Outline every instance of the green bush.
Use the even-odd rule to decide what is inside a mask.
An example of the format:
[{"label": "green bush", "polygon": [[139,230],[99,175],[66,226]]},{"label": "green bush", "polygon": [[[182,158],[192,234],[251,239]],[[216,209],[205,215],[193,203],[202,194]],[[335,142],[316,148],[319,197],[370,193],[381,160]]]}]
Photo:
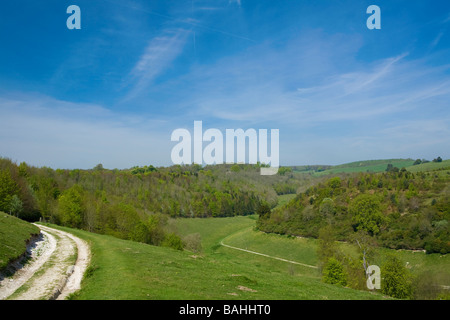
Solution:
[{"label": "green bush", "polygon": [[178,250],[183,250],[183,244],[182,240],[179,236],[174,233],[167,233],[164,238],[164,239],[161,244],[161,245],[165,247],[169,247]]},{"label": "green bush", "polygon": [[382,279],[381,284],[381,291],[385,294],[395,298],[404,299],[408,299],[412,297],[412,277],[409,271],[405,266],[403,262],[394,255],[389,255],[387,260],[381,269],[381,275]]},{"label": "green bush", "polygon": [[322,278],[323,282],[331,284],[336,284],[344,286],[347,284],[347,277],[343,266],[338,260],[334,258],[330,258],[326,264],[323,270],[323,276]]}]

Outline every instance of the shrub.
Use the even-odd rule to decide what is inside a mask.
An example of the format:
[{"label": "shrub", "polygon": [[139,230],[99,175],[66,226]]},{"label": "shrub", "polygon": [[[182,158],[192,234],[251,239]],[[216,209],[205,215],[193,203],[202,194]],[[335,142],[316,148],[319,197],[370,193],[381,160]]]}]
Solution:
[{"label": "shrub", "polygon": [[164,239],[161,244],[161,245],[165,247],[169,247],[178,250],[183,250],[183,243],[180,237],[174,233],[167,233],[164,238]]},{"label": "shrub", "polygon": [[336,259],[332,257],[332,258],[328,259],[328,262],[327,262],[323,271],[323,281],[326,283],[332,284],[336,284],[344,286],[347,284],[347,277],[343,267],[341,263]]},{"label": "shrub", "polygon": [[193,233],[195,234],[190,234],[184,237],[183,241],[184,247],[187,250],[191,251],[195,253],[199,253],[203,251],[202,250],[201,235],[198,233]]},{"label": "shrub", "polygon": [[263,219],[267,219],[270,217],[271,211],[270,207],[266,202],[259,204],[257,208],[256,213],[263,221]]},{"label": "shrub", "polygon": [[363,290],[367,289],[367,282],[366,274],[363,267],[363,261],[360,259],[350,259],[348,256],[346,261],[345,268],[347,276],[347,286],[354,289]]},{"label": "shrub", "polygon": [[412,277],[408,270],[401,261],[397,257],[393,255],[389,255],[388,259],[381,269],[381,275],[382,279],[381,284],[381,289],[382,293],[386,294],[395,298],[404,299],[411,298],[412,294]]}]

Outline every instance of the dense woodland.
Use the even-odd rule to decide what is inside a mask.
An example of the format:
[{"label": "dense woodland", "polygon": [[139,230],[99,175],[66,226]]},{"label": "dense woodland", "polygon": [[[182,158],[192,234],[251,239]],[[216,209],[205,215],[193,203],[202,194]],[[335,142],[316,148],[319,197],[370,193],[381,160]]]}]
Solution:
[{"label": "dense woodland", "polygon": [[[276,176],[260,176],[260,165],[219,165],[202,167],[198,165],[164,167],[156,168],[152,166],[136,167],[125,170],[108,170],[99,165],[89,170],[68,170],[32,167],[24,163],[17,164],[8,159],[0,158],[0,210],[30,221],[42,220],[60,225],[84,229],[89,231],[157,245],[167,245],[178,248],[184,247],[182,241],[170,227],[170,219],[180,217],[224,217],[259,213],[257,226],[261,231],[318,238],[321,228],[331,225],[338,240],[349,240],[355,232],[364,231],[381,246],[397,249],[424,249],[428,252],[450,253],[450,178],[446,170],[420,173],[413,173],[388,166],[385,173],[363,173],[343,174],[332,177],[315,177],[308,171],[304,173],[293,172],[292,168],[281,168]],[[277,207],[278,195],[298,193],[288,204]]]},{"label": "dense woodland", "polygon": [[279,175],[274,177],[260,176],[260,165],[227,165],[202,167],[197,165],[156,168],[152,166],[136,167],[126,170],[108,170],[99,165],[90,170],[67,170],[33,167],[23,163],[17,164],[8,159],[0,159],[0,211],[8,212],[28,221],[42,220],[60,225],[84,229],[89,231],[157,245],[164,244],[180,248],[181,244],[176,234],[167,227],[169,218],[186,217],[221,217],[253,214],[262,202],[269,203],[273,207],[277,202],[277,193],[294,193],[303,183],[298,179],[294,179],[289,170],[281,170]]},{"label": "dense woodland", "polygon": [[387,171],[383,173],[360,173],[341,178],[335,176],[300,193],[287,204],[272,211],[268,210],[260,212],[258,227],[261,231],[309,237],[319,237],[320,229],[331,225],[337,240],[349,241],[356,232],[360,231],[366,233],[381,246],[397,249],[426,249],[427,253],[438,252],[444,254],[450,252],[450,227],[448,222],[450,218],[450,178],[447,171],[440,171],[413,174],[404,169],[400,170],[388,166]]}]

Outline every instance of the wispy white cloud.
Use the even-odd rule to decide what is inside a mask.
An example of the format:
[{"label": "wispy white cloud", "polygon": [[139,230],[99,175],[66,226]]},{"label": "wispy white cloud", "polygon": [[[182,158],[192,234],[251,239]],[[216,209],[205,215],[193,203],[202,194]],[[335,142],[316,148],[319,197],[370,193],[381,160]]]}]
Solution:
[{"label": "wispy white cloud", "polygon": [[142,117],[138,119],[132,115],[117,114],[102,107],[94,104],[80,104],[58,100],[53,98],[34,94],[16,94],[16,96],[0,96],[0,109],[2,113],[0,120],[0,155],[38,166],[50,166],[56,168],[91,168],[98,163],[102,163],[106,168],[128,168],[134,165],[152,164],[157,165],[164,165],[168,163],[170,151],[167,143],[171,133],[164,131],[164,123],[147,117]]},{"label": "wispy white cloud", "polygon": [[[219,120],[245,121],[250,123],[263,122],[271,122],[286,126],[297,124],[309,127],[326,122],[366,120],[375,117],[379,117],[415,110],[432,99],[438,97],[444,98],[450,94],[450,87],[445,85],[450,79],[446,74],[447,67],[429,67],[426,61],[407,59],[409,55],[405,53],[363,65],[346,57],[355,55],[355,48],[348,48],[339,43],[339,38],[316,37],[315,41],[310,41],[291,48],[272,49],[268,44],[263,50],[258,48],[227,59],[218,61],[216,65],[194,69],[191,74],[181,78],[181,81],[188,84],[192,81],[196,86],[192,88],[188,85],[183,99],[190,107],[191,114]],[[341,70],[334,61],[340,59],[350,66]],[[328,46],[333,46],[333,55],[328,55]],[[309,85],[295,87],[295,83]]]},{"label": "wispy white cloud", "polygon": [[182,98],[183,105],[189,105],[190,115],[203,115],[221,120],[260,121],[274,121],[285,115],[282,111],[298,113],[299,103],[304,99],[297,94],[295,83],[308,83],[315,82],[319,83],[325,74],[335,74],[339,71],[338,64],[334,61],[346,61],[347,57],[353,55],[359,45],[358,39],[352,42],[344,41],[340,35],[323,38],[320,31],[314,31],[302,35],[281,47],[269,42],[258,44],[239,54],[218,60],[213,64],[198,65],[193,67],[190,73],[182,76],[171,82],[167,88],[162,86],[161,91],[169,90],[173,86],[180,87],[183,83]]},{"label": "wispy white cloud", "polygon": [[[408,52],[376,60],[370,63],[362,63],[356,59],[359,47],[358,42],[348,39],[343,43],[339,37],[316,33],[304,43],[292,40],[296,45],[274,46],[270,43],[261,44],[234,56],[219,60],[212,64],[193,67],[190,73],[170,82],[170,86],[184,86],[178,108],[185,106],[183,121],[204,120],[210,127],[217,123],[227,127],[280,128],[281,146],[286,145],[285,154],[293,154],[298,160],[289,163],[311,163],[323,159],[336,159],[344,161],[352,161],[360,156],[364,159],[383,157],[430,157],[433,151],[450,144],[450,137],[442,130],[437,131],[438,138],[431,132],[433,124],[442,129],[448,128],[448,102],[450,98],[449,65],[435,65],[427,59],[413,59]],[[304,162],[298,157],[304,151],[311,156]],[[427,126],[428,130],[423,127],[413,132],[414,125]],[[426,146],[427,139],[434,139]],[[328,155],[322,149],[331,151]],[[288,161],[289,157],[285,157],[283,161]]]},{"label": "wispy white cloud", "polygon": [[445,33],[441,31],[434,39],[431,43],[430,46],[429,51],[435,48],[439,43],[441,39],[444,34]]},{"label": "wispy white cloud", "polygon": [[127,83],[131,83],[132,87],[124,100],[128,100],[135,97],[145,89],[152,84],[155,79],[169,69],[173,61],[181,54],[189,35],[189,31],[182,29],[170,29],[163,32],[158,36],[151,39],[148,44],[143,53],[130,72]]},{"label": "wispy white cloud", "polygon": [[[440,109],[450,97],[449,77],[435,69],[432,73],[427,66],[421,62],[415,61],[403,61],[395,58],[396,63],[391,64],[379,63],[371,72],[361,70],[339,76],[334,82],[326,83],[322,86],[308,89],[302,89],[299,94],[303,99],[297,108],[303,110],[299,118],[305,125],[312,126],[325,123],[366,122],[372,125],[377,124],[384,128],[386,118],[394,117],[401,123],[404,118],[397,118],[402,114],[409,116],[413,115],[426,114],[425,110]],[[290,115],[295,115],[297,111],[293,109]],[[437,117],[431,113],[427,117]]]},{"label": "wispy white cloud", "polygon": [[330,93],[333,93],[333,98],[341,98],[349,95],[356,94],[377,84],[378,81],[382,80],[392,73],[396,64],[409,54],[405,53],[396,57],[389,58],[375,64],[372,68],[368,67],[350,72],[336,75],[329,78],[327,82],[321,86],[317,86],[304,88],[298,88],[297,92],[302,95],[315,94],[317,99],[318,95],[325,95],[330,98]]}]

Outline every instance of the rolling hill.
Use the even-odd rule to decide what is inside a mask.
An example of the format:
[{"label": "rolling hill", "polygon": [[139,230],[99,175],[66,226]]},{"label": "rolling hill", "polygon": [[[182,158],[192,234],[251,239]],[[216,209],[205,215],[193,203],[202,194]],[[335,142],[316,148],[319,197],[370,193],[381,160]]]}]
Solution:
[{"label": "rolling hill", "polygon": [[[298,166],[294,167],[293,172],[311,172],[315,176],[321,176],[342,173],[369,172],[382,172],[386,170],[388,164],[391,164],[395,167],[401,168],[406,167],[413,166],[414,160],[412,159],[384,159],[380,160],[373,160],[357,161],[334,166],[327,165],[321,166]],[[301,168],[296,170],[295,168]]]},{"label": "rolling hill", "polygon": [[370,299],[384,299],[381,294],[351,289],[323,283],[316,270],[230,249],[219,244],[222,239],[242,230],[252,228],[255,223],[254,217],[232,217],[234,218],[176,219],[176,225],[185,235],[197,233],[201,236],[203,249],[200,253],[182,251],[119,239],[110,236],[95,234],[84,231],[62,228],[90,242],[92,253],[92,263],[84,280],[82,290],[71,298],[85,300],[105,299],[146,300],[154,299],[187,300],[244,300],[351,299],[363,300]]}]

